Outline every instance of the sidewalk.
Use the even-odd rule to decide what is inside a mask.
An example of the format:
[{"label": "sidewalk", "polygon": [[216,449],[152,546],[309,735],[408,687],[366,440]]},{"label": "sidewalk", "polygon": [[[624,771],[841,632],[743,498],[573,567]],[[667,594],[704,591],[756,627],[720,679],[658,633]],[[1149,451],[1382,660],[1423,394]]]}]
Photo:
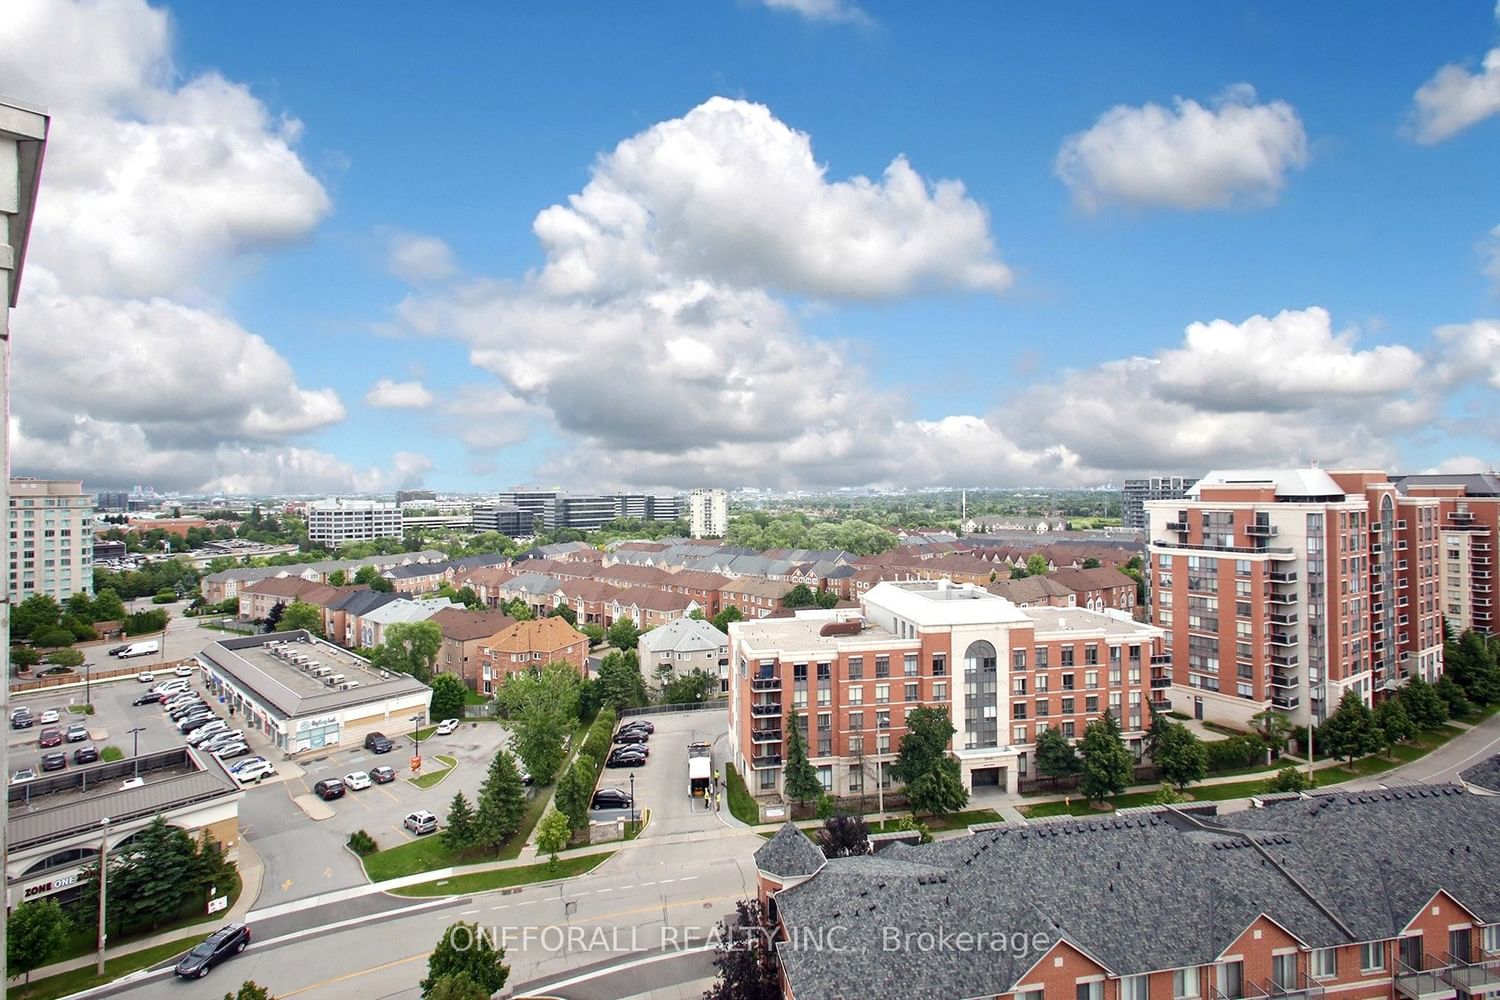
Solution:
[{"label": "sidewalk", "polygon": [[[106,961],[191,936],[197,930],[205,937],[211,930],[223,925],[246,920],[252,906],[259,896],[264,871],[262,863],[254,850],[242,836],[238,846],[239,855],[237,865],[242,881],[242,889],[234,905],[219,915],[206,916],[202,923],[165,932],[117,946],[107,946],[105,953]],[[54,963],[34,970],[31,977],[33,981],[77,969],[95,966],[96,954],[91,953]]]}]

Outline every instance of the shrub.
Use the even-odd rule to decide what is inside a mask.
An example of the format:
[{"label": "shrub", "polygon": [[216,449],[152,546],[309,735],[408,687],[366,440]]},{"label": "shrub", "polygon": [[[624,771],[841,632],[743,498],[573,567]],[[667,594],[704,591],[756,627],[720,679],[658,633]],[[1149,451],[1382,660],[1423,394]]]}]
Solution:
[{"label": "shrub", "polygon": [[1313,787],[1314,783],[1306,774],[1294,767],[1289,766],[1280,770],[1267,783],[1267,792],[1271,793],[1294,792],[1300,792]]},{"label": "shrub", "polygon": [[1247,734],[1205,743],[1207,754],[1207,768],[1210,773],[1251,766],[1263,762],[1265,755],[1265,745],[1259,737]]},{"label": "shrub", "polygon": [[113,746],[105,746],[101,752],[101,760],[105,762],[112,762],[124,759],[124,753],[119,747]]},{"label": "shrub", "polygon": [[361,829],[351,833],[347,841],[347,845],[357,856],[364,857],[377,851],[377,846],[373,838],[365,830]]},{"label": "shrub", "polygon": [[162,590],[153,595],[152,599],[152,603],[158,605],[173,603],[178,599],[175,590]]}]

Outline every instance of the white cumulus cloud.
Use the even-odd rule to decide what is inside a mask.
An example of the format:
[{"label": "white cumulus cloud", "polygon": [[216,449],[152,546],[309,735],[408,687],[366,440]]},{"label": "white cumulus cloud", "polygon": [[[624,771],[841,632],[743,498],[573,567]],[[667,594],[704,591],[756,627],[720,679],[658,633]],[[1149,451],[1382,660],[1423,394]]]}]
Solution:
[{"label": "white cumulus cloud", "polygon": [[762,0],[766,7],[793,12],[808,20],[866,25],[872,23],[868,13],[859,6],[846,0]]},{"label": "white cumulus cloud", "polygon": [[1414,96],[1410,135],[1425,146],[1437,144],[1500,112],[1500,46],[1486,52],[1478,71],[1472,71],[1458,64],[1445,65],[1419,87]]},{"label": "white cumulus cloud", "polygon": [[407,409],[420,409],[431,406],[434,396],[420,381],[397,382],[386,378],[377,381],[364,396],[364,401],[367,405],[378,408]]},{"label": "white cumulus cloud", "polygon": [[1152,103],[1139,107],[1120,105],[1106,111],[1092,127],[1065,139],[1053,167],[1080,207],[1090,212],[1111,204],[1141,207],[1161,207],[1192,211],[1273,202],[1284,186],[1287,173],[1308,163],[1307,135],[1294,108],[1283,100],[1257,104],[1255,90],[1247,84],[1236,84],[1207,105],[1178,96],[1170,108]]},{"label": "white cumulus cloud", "polygon": [[442,240],[434,236],[408,233],[397,233],[390,237],[388,248],[389,253],[388,270],[397,277],[412,284],[417,284],[445,280],[456,273],[457,267],[450,247]]}]

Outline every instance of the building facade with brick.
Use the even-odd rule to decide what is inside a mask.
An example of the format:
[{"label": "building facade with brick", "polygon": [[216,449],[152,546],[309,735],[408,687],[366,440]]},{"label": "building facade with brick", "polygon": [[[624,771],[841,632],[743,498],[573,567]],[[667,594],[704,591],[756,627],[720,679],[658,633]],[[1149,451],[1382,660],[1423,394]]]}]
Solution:
[{"label": "building facade with brick", "polygon": [[582,675],[585,671],[589,640],[559,616],[518,622],[500,630],[479,644],[480,690],[490,690],[500,685],[508,674],[544,666],[552,661],[564,661],[576,666]]},{"label": "building facade with brick", "polygon": [[1166,632],[1173,671],[1172,707],[1197,717],[1242,726],[1257,712],[1273,708],[1298,725],[1322,722],[1349,690],[1368,703],[1415,675],[1432,681],[1441,669],[1441,629],[1438,603],[1436,505],[1433,500],[1402,495],[1382,472],[1330,472],[1314,469],[1216,471],[1199,480],[1184,500],[1149,501],[1153,621]]},{"label": "building facade with brick", "polygon": [[1398,477],[1396,486],[1405,496],[1433,498],[1438,504],[1437,522],[1441,545],[1439,587],[1442,614],[1457,631],[1473,630],[1489,635],[1500,634],[1496,613],[1495,558],[1500,546],[1500,476],[1488,473],[1464,475],[1421,475]]},{"label": "building facade with brick", "polygon": [[493,610],[476,611],[463,608],[443,608],[429,619],[439,625],[442,633],[442,644],[434,672],[449,673],[459,677],[469,689],[481,694],[493,694],[492,687],[485,682],[480,662],[481,658],[480,649],[485,640],[516,623],[513,619],[501,612]]},{"label": "building facade with brick", "polygon": [[1030,775],[1036,734],[1054,726],[1070,739],[1080,737],[1086,723],[1107,711],[1115,715],[1138,758],[1154,694],[1171,682],[1159,660],[1162,631],[1119,612],[1093,612],[1077,608],[1021,608],[981,588],[942,581],[881,584],[864,596],[859,610],[809,610],[790,617],[730,624],[729,753],[753,795],[780,795],[785,728],[790,714],[805,731],[811,761],[829,793],[845,796],[892,783],[889,768],[899,750],[907,713],[921,705],[946,708],[956,729],[952,747],[966,788],[998,787],[1016,793],[1021,778]]},{"label": "building facade with brick", "polygon": [[749,576],[730,580],[720,588],[720,610],[733,606],[738,609],[744,619],[748,620],[768,617],[781,606],[781,600],[792,587],[784,582]]}]

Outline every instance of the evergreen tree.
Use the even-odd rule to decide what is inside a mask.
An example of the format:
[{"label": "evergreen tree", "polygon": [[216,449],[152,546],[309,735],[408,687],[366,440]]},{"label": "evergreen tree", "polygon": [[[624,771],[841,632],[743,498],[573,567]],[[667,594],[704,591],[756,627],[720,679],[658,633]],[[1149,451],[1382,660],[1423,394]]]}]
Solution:
[{"label": "evergreen tree", "polygon": [[931,816],[960,811],[968,802],[969,795],[962,782],[960,766],[956,760],[945,758],[936,765],[934,769],[922,774],[906,786],[906,796],[908,805],[914,813]]},{"label": "evergreen tree", "polygon": [[1318,743],[1328,753],[1352,763],[1355,758],[1375,753],[1384,746],[1384,738],[1372,712],[1356,691],[1345,691],[1336,711],[1327,719],[1319,730]]},{"label": "evergreen tree", "polygon": [[518,831],[526,808],[525,789],[514,757],[509,751],[501,750],[494,757],[479,793],[475,818],[475,844],[493,850],[498,850],[506,840]]},{"label": "evergreen tree", "polygon": [[505,949],[497,947],[493,932],[477,924],[460,921],[448,927],[442,938],[429,955],[428,974],[419,984],[424,1000],[433,1000],[433,991],[441,979],[462,975],[466,976],[489,996],[500,990],[508,979],[509,967],[504,963]]},{"label": "evergreen tree", "polygon": [[1040,774],[1054,778],[1068,777],[1077,773],[1080,767],[1080,762],[1076,750],[1057,728],[1050,727],[1037,735],[1035,746],[1035,761],[1037,770]]},{"label": "evergreen tree", "polygon": [[450,804],[447,820],[441,834],[444,844],[454,853],[461,853],[473,847],[478,842],[478,821],[476,813],[463,793],[459,792],[455,795]]},{"label": "evergreen tree", "polygon": [[571,831],[581,831],[588,826],[588,812],[591,802],[596,772],[592,761],[580,755],[558,783],[555,795],[556,809],[567,818]]},{"label": "evergreen tree", "polygon": [[1123,793],[1133,777],[1134,765],[1133,758],[1123,741],[1118,724],[1112,715],[1106,713],[1086,725],[1079,747],[1081,761],[1080,788],[1091,802],[1103,802],[1108,796]]},{"label": "evergreen tree", "polygon": [[783,779],[784,794],[800,804],[817,799],[823,792],[822,784],[809,760],[806,741],[798,724],[798,717],[794,712],[787,717]]},{"label": "evergreen tree", "polygon": [[1391,697],[1382,702],[1374,713],[1374,719],[1381,732],[1388,753],[1393,753],[1396,745],[1410,739],[1416,735],[1417,728],[1407,712],[1403,702],[1399,697]]},{"label": "evergreen tree", "polygon": [[1207,752],[1203,741],[1182,724],[1169,722],[1164,727],[1157,741],[1153,759],[1163,778],[1181,790],[1194,781],[1202,780],[1207,770]]},{"label": "evergreen tree", "polygon": [[1399,692],[1399,696],[1412,722],[1421,729],[1434,729],[1444,724],[1448,717],[1448,707],[1433,685],[1425,681],[1419,676],[1413,676]]},{"label": "evergreen tree", "polygon": [[1461,719],[1474,711],[1474,707],[1463,689],[1448,675],[1444,673],[1433,686],[1434,691],[1444,703],[1447,709],[1448,718]]}]

